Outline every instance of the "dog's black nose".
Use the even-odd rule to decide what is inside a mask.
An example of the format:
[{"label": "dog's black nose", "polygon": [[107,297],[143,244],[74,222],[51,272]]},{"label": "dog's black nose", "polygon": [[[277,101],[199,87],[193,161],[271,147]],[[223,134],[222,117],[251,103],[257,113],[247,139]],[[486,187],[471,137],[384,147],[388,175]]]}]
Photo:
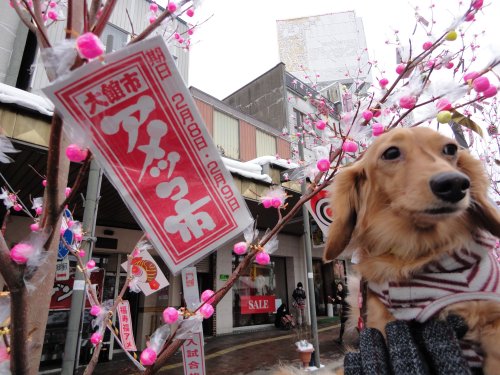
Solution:
[{"label": "dog's black nose", "polygon": [[430,181],[430,186],[433,193],[442,200],[452,203],[456,203],[465,197],[467,189],[470,187],[470,179],[465,175],[458,172],[445,172],[433,176]]}]

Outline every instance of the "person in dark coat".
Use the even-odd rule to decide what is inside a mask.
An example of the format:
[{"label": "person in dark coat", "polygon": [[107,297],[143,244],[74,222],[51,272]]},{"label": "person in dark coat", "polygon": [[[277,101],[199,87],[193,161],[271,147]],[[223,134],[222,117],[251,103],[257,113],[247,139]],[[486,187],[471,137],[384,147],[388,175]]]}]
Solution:
[{"label": "person in dark coat", "polygon": [[345,324],[348,318],[349,314],[350,307],[346,300],[347,292],[346,288],[342,282],[339,282],[337,285],[335,297],[330,299],[338,306],[338,312],[340,319],[341,325],[339,333],[339,338],[335,341],[341,345],[343,341],[342,339],[345,329]]},{"label": "person in dark coat", "polygon": [[303,322],[305,306],[305,302],[306,296],[305,292],[303,288],[303,284],[301,282],[297,282],[297,287],[293,292],[292,296],[293,300],[292,306],[294,307],[296,313],[297,321],[298,325],[301,326]]}]

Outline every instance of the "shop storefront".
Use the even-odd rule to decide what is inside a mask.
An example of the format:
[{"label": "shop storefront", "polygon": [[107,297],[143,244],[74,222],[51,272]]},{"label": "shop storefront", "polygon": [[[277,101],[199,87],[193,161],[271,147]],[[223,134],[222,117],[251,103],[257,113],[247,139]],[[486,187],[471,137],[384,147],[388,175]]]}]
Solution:
[{"label": "shop storefront", "polygon": [[[286,262],[284,257],[279,257],[271,256],[271,262],[267,265],[260,265],[254,262],[236,282],[233,287],[233,327],[244,327],[274,323],[276,309],[282,302],[287,303],[287,291]],[[244,257],[233,253],[232,265],[233,271]]]}]

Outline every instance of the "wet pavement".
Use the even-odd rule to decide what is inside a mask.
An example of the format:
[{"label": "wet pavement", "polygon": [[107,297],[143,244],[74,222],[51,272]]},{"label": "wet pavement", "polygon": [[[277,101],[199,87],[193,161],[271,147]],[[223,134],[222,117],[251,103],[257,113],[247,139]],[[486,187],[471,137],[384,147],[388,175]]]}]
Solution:
[{"label": "wet pavement", "polygon": [[[243,374],[260,375],[271,374],[282,365],[294,369],[300,369],[301,364],[296,350],[295,343],[300,337],[296,331],[286,331],[277,329],[272,326],[264,330],[211,337],[205,338],[205,352],[206,374],[228,375]],[[337,318],[318,318],[318,324],[320,355],[321,364],[329,368],[336,367],[342,363],[342,359],[347,347],[336,343],[340,326]],[[96,375],[120,375],[136,373],[136,369],[132,363],[123,356],[117,356],[110,362],[99,363],[94,371]],[[180,375],[184,374],[182,363],[182,355],[179,350],[175,355],[170,358],[158,374]],[[344,342],[348,344],[353,343],[346,334]],[[300,338],[310,338],[303,330]],[[314,372],[320,374],[326,371]]]}]

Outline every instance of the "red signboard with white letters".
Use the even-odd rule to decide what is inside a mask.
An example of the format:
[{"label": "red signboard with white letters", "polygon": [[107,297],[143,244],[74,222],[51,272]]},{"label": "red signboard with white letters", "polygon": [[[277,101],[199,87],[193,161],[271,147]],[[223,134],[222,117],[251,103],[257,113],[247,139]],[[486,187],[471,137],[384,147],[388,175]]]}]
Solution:
[{"label": "red signboard with white letters", "polygon": [[60,80],[44,90],[63,117],[72,142],[88,146],[150,239],[173,273],[192,264],[235,236],[250,224],[251,217],[244,201],[233,183],[231,175],[226,169],[189,93],[162,38],[152,38],[105,56],[103,61],[94,61],[77,70],[66,79]]},{"label": "red signboard with white letters", "polygon": [[275,312],[275,302],[276,296],[272,295],[273,296],[241,296],[240,298],[241,314],[250,314],[271,313]]}]

